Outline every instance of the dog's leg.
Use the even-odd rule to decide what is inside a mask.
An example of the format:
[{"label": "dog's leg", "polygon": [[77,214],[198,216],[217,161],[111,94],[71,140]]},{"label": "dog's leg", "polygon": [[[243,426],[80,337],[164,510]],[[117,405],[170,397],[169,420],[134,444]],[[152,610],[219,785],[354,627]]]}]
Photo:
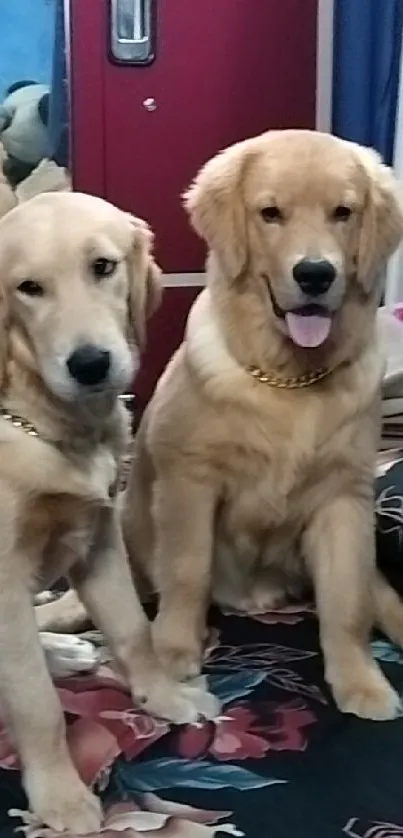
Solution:
[{"label": "dog's leg", "polygon": [[376,574],[374,589],[375,611],[375,621],[378,628],[395,643],[403,648],[403,602],[397,593],[379,571]]},{"label": "dog's leg", "polygon": [[325,662],[325,677],[332,689],[335,700],[342,711],[375,720],[393,719],[400,711],[400,700],[371,656],[370,633],[374,621],[373,582],[375,575],[375,548],[371,501],[345,495],[326,503],[315,515],[307,529],[304,540],[304,552],[313,577],[320,625],[320,633]]},{"label": "dog's leg", "polygon": [[100,803],[81,780],[72,762],[67,746],[63,714],[46,665],[44,652],[40,644],[30,594],[21,579],[18,568],[23,566],[24,559],[20,557],[16,562],[11,555],[6,558],[14,573],[2,574],[0,589],[0,697],[2,709],[17,746],[22,766],[24,784],[31,808],[48,825],[57,831],[66,830],[75,834],[99,831],[101,819]]},{"label": "dog's leg", "polygon": [[73,568],[71,575],[72,582],[95,624],[103,633],[110,648],[129,683],[134,701],[140,704],[150,713],[177,723],[195,722],[199,716],[214,717],[219,711],[218,702],[208,693],[199,687],[177,683],[165,674],[157,659],[152,646],[150,626],[134,587],[125,551],[121,530],[116,511],[110,509],[103,512],[96,545],[87,563]]},{"label": "dog's leg", "polygon": [[212,584],[213,521],[215,499],[210,487],[181,477],[170,475],[169,479],[159,481],[155,484],[154,511],[156,550],[157,588],[160,594],[159,611],[153,627],[153,635],[157,653],[164,666],[169,673],[183,679],[197,675],[201,670],[206,627],[206,616]]}]

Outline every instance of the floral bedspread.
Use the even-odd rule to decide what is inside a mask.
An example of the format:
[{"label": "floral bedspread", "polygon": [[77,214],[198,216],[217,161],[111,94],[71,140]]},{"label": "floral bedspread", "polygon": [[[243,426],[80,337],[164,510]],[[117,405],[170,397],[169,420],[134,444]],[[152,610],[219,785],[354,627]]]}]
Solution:
[{"label": "floral bedspread", "polygon": [[[70,679],[57,685],[66,716],[70,749],[84,779],[99,786],[106,805],[105,838],[126,830],[131,838],[142,835],[193,838],[228,835],[255,838],[335,838],[345,835],[355,838],[385,838],[403,834],[403,805],[401,775],[403,748],[403,718],[391,723],[372,723],[341,715],[334,706],[324,681],[315,614],[309,606],[247,617],[214,612],[212,641],[204,667],[211,688],[223,701],[222,715],[214,721],[174,729],[134,708],[124,686],[107,662],[96,675]],[[392,681],[403,692],[403,654],[382,638],[375,638],[372,648]],[[12,794],[0,795],[5,835],[14,822],[6,820],[7,810],[27,808],[22,793],[15,783]],[[0,765],[9,769],[17,766],[16,756],[3,733],[1,740]],[[32,838],[52,833],[36,827],[34,822],[25,829]]]},{"label": "floral bedspread", "polygon": [[[248,617],[215,611],[211,615],[211,642],[206,655],[205,672],[210,687],[221,699],[223,708],[219,719],[174,729],[133,707],[125,686],[113,669],[106,650],[98,673],[57,682],[58,692],[66,715],[71,753],[85,781],[97,785],[104,800],[106,815],[102,835],[113,838],[126,831],[127,838],[206,838],[230,835],[251,838],[386,838],[403,835],[403,717],[393,722],[372,724],[338,712],[324,682],[316,616],[312,607],[305,605]],[[387,464],[377,482],[378,543],[380,560],[392,575],[401,568],[403,525],[403,461],[398,458],[394,464]],[[20,823],[15,814],[27,808],[19,779],[17,758],[4,731],[0,730],[0,838],[9,838]],[[403,653],[379,635],[373,639],[373,651],[396,688],[403,694]],[[25,817],[24,828],[30,838],[53,835]]]}]

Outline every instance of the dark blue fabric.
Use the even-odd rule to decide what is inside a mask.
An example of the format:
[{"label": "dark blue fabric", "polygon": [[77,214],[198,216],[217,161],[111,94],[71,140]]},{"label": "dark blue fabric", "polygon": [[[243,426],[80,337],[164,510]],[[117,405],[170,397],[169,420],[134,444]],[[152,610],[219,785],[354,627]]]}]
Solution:
[{"label": "dark blue fabric", "polygon": [[335,0],[334,54],[333,109],[333,131],[340,136],[376,148],[388,163],[392,163],[393,155],[403,21],[403,0]]},{"label": "dark blue fabric", "polygon": [[59,165],[68,167],[69,161],[69,112],[67,66],[65,43],[64,0],[57,0],[55,15],[55,35],[53,53],[53,62],[49,117],[49,157]]}]

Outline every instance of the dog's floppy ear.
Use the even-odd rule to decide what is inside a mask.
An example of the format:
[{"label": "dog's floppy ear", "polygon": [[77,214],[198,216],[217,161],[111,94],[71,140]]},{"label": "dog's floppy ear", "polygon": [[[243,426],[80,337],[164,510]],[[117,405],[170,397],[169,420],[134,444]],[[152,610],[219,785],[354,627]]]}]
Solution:
[{"label": "dog's floppy ear", "polygon": [[403,236],[403,197],[397,180],[391,168],[384,164],[380,156],[371,149],[357,147],[360,164],[364,171],[367,182],[367,201],[364,209],[359,239],[357,273],[358,279],[368,294],[371,290],[377,277],[399,244]]},{"label": "dog's floppy ear", "polygon": [[185,206],[190,216],[191,222],[195,230],[206,242],[210,250],[216,253],[231,278],[240,275],[247,259],[246,222],[242,191],[242,178],[251,141],[249,140],[237,144],[221,152],[205,164],[183,197]]},{"label": "dog's floppy ear", "polygon": [[8,317],[8,305],[4,289],[0,287],[0,394],[2,393],[7,385],[7,371],[9,330]]},{"label": "dog's floppy ear", "polygon": [[[7,382],[9,347],[9,333],[10,329],[9,316],[9,301],[7,291],[3,282],[4,276],[3,277],[7,256],[7,251],[3,239],[0,242],[0,398],[7,386]],[[0,197],[0,223],[1,231],[8,222],[8,210],[14,209],[10,206],[3,214],[2,209],[1,198]],[[2,185],[0,182],[0,190]]]},{"label": "dog's floppy ear", "polygon": [[133,236],[132,245],[129,257],[129,293],[128,304],[129,326],[139,348],[144,347],[146,335],[146,322],[159,306],[162,294],[161,270],[153,258],[152,252],[154,235],[146,222],[130,214],[129,218]]}]

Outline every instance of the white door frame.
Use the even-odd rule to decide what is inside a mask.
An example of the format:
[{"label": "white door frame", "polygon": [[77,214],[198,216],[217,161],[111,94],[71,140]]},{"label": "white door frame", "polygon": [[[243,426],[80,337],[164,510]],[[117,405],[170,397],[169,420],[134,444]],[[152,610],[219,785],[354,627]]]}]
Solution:
[{"label": "white door frame", "polygon": [[[401,245],[390,261],[387,270],[386,277],[385,300],[385,305],[392,308],[398,303],[403,303],[403,245]],[[394,159],[394,167],[399,180],[403,181],[403,49],[402,49],[399,68],[400,74],[398,93],[398,100],[396,120]]]},{"label": "white door frame", "polygon": [[317,21],[317,55],[316,78],[316,130],[330,132],[332,128],[333,70],[334,12],[334,0],[318,0]]}]

